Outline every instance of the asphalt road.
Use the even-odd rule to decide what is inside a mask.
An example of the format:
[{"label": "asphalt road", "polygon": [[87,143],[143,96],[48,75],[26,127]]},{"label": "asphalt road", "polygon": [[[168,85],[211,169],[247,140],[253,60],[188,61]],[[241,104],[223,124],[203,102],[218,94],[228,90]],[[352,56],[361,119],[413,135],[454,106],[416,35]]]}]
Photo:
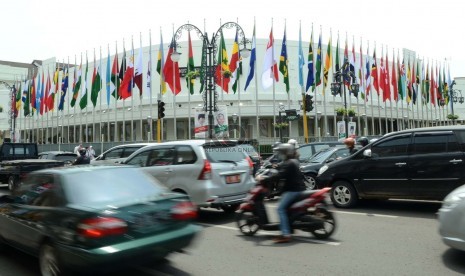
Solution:
[{"label": "asphalt road", "polygon": [[[176,253],[168,257],[166,261],[142,267],[132,267],[113,275],[460,275],[465,274],[465,253],[450,249],[443,244],[438,234],[438,224],[435,213],[441,205],[435,202],[396,201],[369,201],[354,209],[345,210],[334,209],[339,228],[331,239],[324,241],[314,239],[308,233],[296,231],[293,243],[274,245],[270,239],[275,232],[260,232],[254,237],[243,237],[235,227],[233,215],[227,215],[220,211],[212,210],[203,211],[198,223],[205,227],[194,244],[183,253]],[[39,274],[37,259],[8,248],[0,251],[0,276],[30,276]],[[267,204],[269,213],[275,217],[277,202],[273,201]]]}]

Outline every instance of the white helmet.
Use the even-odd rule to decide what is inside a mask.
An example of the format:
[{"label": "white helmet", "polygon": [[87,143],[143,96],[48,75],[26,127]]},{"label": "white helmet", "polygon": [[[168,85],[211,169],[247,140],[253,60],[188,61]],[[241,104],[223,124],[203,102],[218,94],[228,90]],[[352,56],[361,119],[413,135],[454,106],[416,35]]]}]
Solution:
[{"label": "white helmet", "polygon": [[298,144],[297,140],[293,139],[289,139],[287,143],[293,145],[294,147],[294,149],[298,149],[299,148],[299,144]]}]

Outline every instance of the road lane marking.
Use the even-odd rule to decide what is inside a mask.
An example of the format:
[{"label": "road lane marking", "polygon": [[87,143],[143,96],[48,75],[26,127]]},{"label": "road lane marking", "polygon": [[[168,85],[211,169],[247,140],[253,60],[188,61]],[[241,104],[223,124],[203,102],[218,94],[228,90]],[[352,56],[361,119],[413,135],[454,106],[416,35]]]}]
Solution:
[{"label": "road lane marking", "polygon": [[[344,211],[330,210],[335,213],[347,214],[356,215],[369,216],[376,217],[391,218],[396,219],[394,218],[399,218],[399,216],[389,215],[377,214],[373,213],[355,212]],[[268,207],[275,208],[275,209],[279,207],[277,205],[267,204],[266,206]]]},{"label": "road lane marking", "polygon": [[[308,238],[301,237],[297,236],[293,236],[293,239],[296,240],[307,242],[322,244],[330,245],[334,246],[338,246],[341,244],[338,242],[334,242],[319,240]],[[208,227],[219,228],[228,230],[239,231],[238,227],[233,227],[229,226],[219,225],[204,223],[198,223],[196,224]],[[260,230],[254,235],[259,236],[263,236],[276,235],[277,232],[266,231],[264,230]]]}]

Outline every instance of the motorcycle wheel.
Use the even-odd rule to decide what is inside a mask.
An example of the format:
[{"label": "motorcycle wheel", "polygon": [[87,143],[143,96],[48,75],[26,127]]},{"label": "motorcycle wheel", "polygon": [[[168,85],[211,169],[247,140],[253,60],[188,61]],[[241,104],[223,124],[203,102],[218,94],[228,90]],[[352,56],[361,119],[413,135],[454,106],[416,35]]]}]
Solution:
[{"label": "motorcycle wheel", "polygon": [[258,217],[252,213],[248,211],[242,211],[242,210],[236,214],[236,223],[241,233],[247,236],[252,236],[258,231],[260,227],[258,223]]},{"label": "motorcycle wheel", "polygon": [[325,209],[316,209],[312,215],[318,219],[324,220],[323,221],[323,227],[319,229],[313,229],[310,231],[313,235],[315,237],[318,239],[325,239],[331,236],[334,232],[336,228],[336,221],[333,215],[333,213]]}]

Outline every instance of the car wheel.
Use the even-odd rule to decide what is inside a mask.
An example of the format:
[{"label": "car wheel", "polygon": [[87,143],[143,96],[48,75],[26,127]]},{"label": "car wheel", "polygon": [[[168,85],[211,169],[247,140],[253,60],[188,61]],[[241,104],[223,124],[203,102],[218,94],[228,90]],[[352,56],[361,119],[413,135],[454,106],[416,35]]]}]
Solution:
[{"label": "car wheel", "polygon": [[15,176],[9,176],[8,181],[8,187],[10,191],[11,191],[15,190],[17,185],[17,181]]},{"label": "car wheel", "polygon": [[252,213],[248,211],[240,211],[236,216],[236,223],[241,233],[247,236],[251,236],[255,234],[259,229],[260,227],[258,223],[258,217]]},{"label": "car wheel", "polygon": [[309,174],[305,175],[304,173],[304,183],[307,191],[308,190],[312,190],[316,189],[316,176],[313,174]]},{"label": "car wheel", "polygon": [[51,276],[64,275],[67,273],[63,270],[65,269],[60,265],[55,248],[51,245],[47,243],[47,244],[42,245],[40,249],[39,258],[39,263],[40,267],[41,275],[46,276]]},{"label": "car wheel", "polygon": [[356,204],[358,200],[358,196],[356,191],[353,186],[349,183],[345,181],[337,181],[332,185],[331,194],[331,199],[333,203],[336,207],[343,208],[348,208],[352,207]]},{"label": "car wheel", "polygon": [[234,204],[232,205],[226,205],[221,207],[224,212],[229,214],[233,213],[238,209],[239,205],[238,204]]}]

